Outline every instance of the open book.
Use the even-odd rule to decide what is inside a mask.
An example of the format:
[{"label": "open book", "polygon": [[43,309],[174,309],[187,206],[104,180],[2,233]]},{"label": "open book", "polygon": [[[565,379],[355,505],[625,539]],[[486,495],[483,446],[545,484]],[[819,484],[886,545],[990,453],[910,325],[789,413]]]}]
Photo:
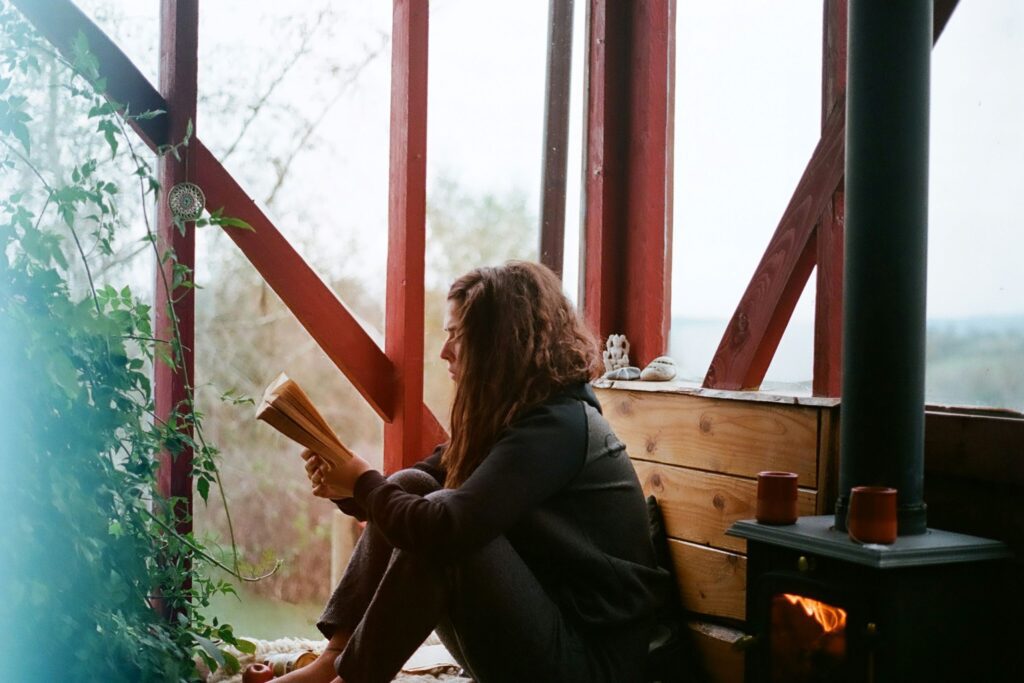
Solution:
[{"label": "open book", "polygon": [[330,464],[339,465],[345,462],[354,455],[338,438],[301,388],[283,372],[267,388],[256,411],[256,418],[269,424],[281,433],[326,459]]}]

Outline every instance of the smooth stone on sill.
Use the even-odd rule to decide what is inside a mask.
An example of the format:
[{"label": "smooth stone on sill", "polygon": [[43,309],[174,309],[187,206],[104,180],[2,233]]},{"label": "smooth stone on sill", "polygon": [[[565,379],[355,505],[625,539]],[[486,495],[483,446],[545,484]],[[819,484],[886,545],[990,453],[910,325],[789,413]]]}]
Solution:
[{"label": "smooth stone on sill", "polygon": [[667,381],[673,379],[677,373],[677,367],[675,362],[671,357],[665,356],[654,358],[641,372],[640,379],[644,381]]},{"label": "smooth stone on sill", "polygon": [[615,380],[638,380],[641,376],[641,372],[639,368],[632,366],[628,366],[615,369],[605,373],[602,379]]}]

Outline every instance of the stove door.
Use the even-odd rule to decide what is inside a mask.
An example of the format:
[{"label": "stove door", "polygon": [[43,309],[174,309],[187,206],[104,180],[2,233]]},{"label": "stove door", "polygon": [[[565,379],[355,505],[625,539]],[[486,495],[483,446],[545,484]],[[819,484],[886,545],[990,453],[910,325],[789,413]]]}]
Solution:
[{"label": "stove door", "polygon": [[757,636],[757,645],[748,655],[747,680],[777,683],[802,683],[863,681],[871,667],[863,637],[865,621],[864,602],[857,593],[844,587],[810,579],[807,575],[786,571],[764,573],[752,588],[755,592],[750,603],[751,627]]}]

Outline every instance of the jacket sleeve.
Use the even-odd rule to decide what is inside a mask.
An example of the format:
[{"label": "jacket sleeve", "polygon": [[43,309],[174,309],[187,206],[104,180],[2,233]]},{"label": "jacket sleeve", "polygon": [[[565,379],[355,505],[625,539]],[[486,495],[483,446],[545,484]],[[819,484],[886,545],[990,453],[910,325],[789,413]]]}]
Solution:
[{"label": "jacket sleeve", "polygon": [[425,472],[434,478],[441,487],[445,485],[446,471],[441,464],[441,459],[447,444],[440,444],[433,450],[431,454],[424,459],[414,464],[412,467]]},{"label": "jacket sleeve", "polygon": [[363,474],[356,483],[354,498],[365,510],[369,519],[395,547],[425,554],[455,556],[473,550],[507,531],[526,513],[566,486],[582,468],[586,454],[587,427],[583,405],[578,401],[567,399],[542,405],[506,429],[478,467],[459,488],[447,491],[444,495],[423,497],[407,493],[374,470]]},{"label": "jacket sleeve", "polygon": [[[436,447],[429,456],[414,464],[412,468],[426,472],[438,482],[439,486],[443,487],[446,475],[445,469],[441,466],[441,457],[447,444],[441,444]],[[362,504],[353,497],[332,500],[341,512],[360,521],[367,521],[366,511]]]}]

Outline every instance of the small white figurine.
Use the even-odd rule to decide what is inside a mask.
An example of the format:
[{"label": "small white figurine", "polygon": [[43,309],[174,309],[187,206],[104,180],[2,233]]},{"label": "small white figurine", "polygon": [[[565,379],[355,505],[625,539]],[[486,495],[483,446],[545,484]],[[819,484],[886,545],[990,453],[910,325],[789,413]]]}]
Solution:
[{"label": "small white figurine", "polygon": [[629,353],[630,345],[624,334],[612,334],[608,336],[606,343],[606,349],[603,353],[603,357],[606,373],[629,366]]}]

